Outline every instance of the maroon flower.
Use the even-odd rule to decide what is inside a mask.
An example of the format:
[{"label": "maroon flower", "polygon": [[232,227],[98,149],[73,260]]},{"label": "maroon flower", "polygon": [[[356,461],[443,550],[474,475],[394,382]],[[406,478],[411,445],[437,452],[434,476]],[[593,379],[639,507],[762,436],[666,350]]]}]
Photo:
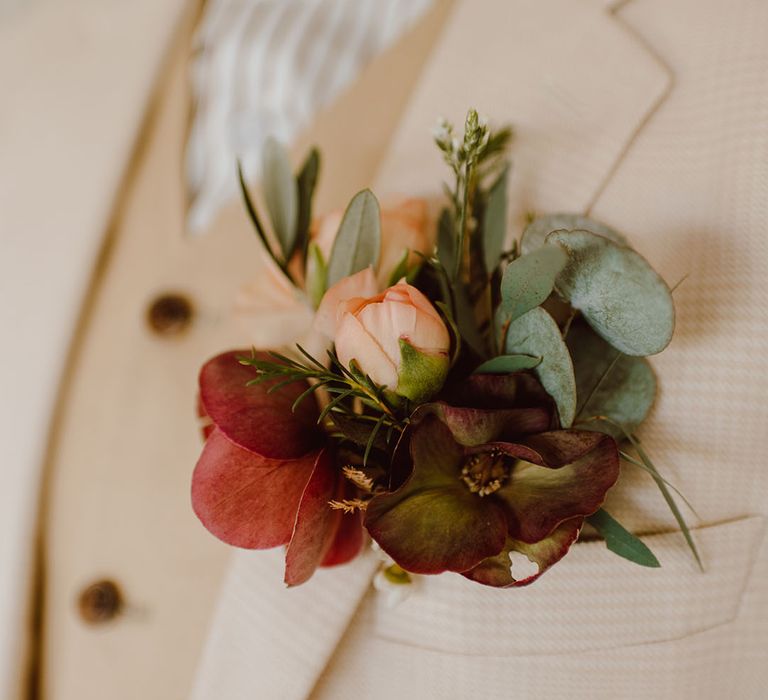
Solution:
[{"label": "maroon flower", "polygon": [[[413,470],[406,482],[397,491],[377,496],[369,503],[364,524],[373,538],[402,568],[415,573],[430,574],[452,571],[491,586],[505,587],[529,584],[563,556],[576,539],[585,517],[597,511],[619,474],[618,448],[612,437],[591,431],[551,430],[551,409],[535,405],[540,401],[528,375],[518,374],[505,377],[471,377],[451,404],[442,401],[424,405],[416,412],[410,446]],[[536,574],[516,579],[509,553],[520,552],[539,566]]]},{"label": "maroon flower", "polygon": [[341,564],[355,557],[362,546],[362,529],[358,515],[343,515],[329,507],[328,501],[346,497],[348,486],[336,467],[334,453],[317,421],[320,412],[313,398],[306,398],[292,411],[293,402],[309,387],[303,382],[295,382],[268,393],[275,381],[246,386],[259,375],[253,367],[241,364],[237,358],[249,356],[250,351],[230,351],[214,358],[204,365],[200,374],[200,411],[209,417],[213,425],[206,430],[207,439],[192,478],[192,503],[196,514],[208,530],[228,544],[249,549],[264,549],[287,544],[285,582],[290,585],[300,584],[309,578],[318,566]]}]

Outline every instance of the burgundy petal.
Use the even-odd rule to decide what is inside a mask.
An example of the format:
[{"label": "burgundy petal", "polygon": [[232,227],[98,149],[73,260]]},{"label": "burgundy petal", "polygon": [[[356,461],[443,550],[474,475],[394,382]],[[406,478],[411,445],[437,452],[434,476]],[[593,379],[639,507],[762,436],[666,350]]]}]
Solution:
[{"label": "burgundy petal", "polygon": [[228,544],[249,549],[263,549],[285,544],[290,540],[301,495],[313,471],[319,453],[315,452],[294,460],[268,459],[235,445],[217,428],[210,434],[194,472],[192,482],[192,504],[195,512],[205,527],[213,534]]},{"label": "burgundy petal", "polygon": [[594,513],[604,501],[606,493],[617,480],[619,472],[618,448],[612,437],[597,432],[568,430],[549,432],[527,437],[524,444],[498,443],[486,445],[484,449],[494,449],[521,460],[513,466],[509,480],[493,497],[504,501],[509,525],[509,537],[529,543],[539,542],[552,532],[554,528],[565,520]]},{"label": "burgundy petal", "polygon": [[[233,442],[246,449],[266,457],[278,459],[290,459],[300,457],[321,444],[323,435],[316,424],[319,413],[315,402],[310,396],[299,404],[295,413],[291,410],[293,402],[309,385],[300,381],[287,385],[272,393],[267,392],[276,382],[247,386],[248,382],[258,377],[256,370],[239,362],[238,358],[251,356],[250,350],[232,351],[216,356],[204,365],[200,373],[200,398],[205,411],[218,428]],[[258,353],[264,359],[268,357],[265,353]]]},{"label": "burgundy petal", "polygon": [[339,525],[330,548],[321,563],[322,567],[329,567],[347,563],[356,557],[362,549],[364,542],[364,533],[362,525],[362,517],[360,511],[347,514],[338,511],[340,515]]},{"label": "burgundy petal", "polygon": [[411,444],[414,467],[410,477],[402,487],[393,493],[378,495],[369,502],[364,523],[372,537],[399,566],[413,573],[436,574],[445,571],[465,572],[490,556],[496,555],[504,546],[507,524],[502,504],[473,495],[459,479],[465,450],[455,443],[447,426],[434,416],[428,416],[415,428]]},{"label": "burgundy petal", "polygon": [[[531,544],[508,538],[504,548],[499,555],[487,559],[471,570],[462,574],[468,578],[485,585],[504,588],[524,586],[533,582],[566,554],[578,537],[584,518],[573,518],[562,523],[549,535],[541,541]],[[519,552],[538,565],[538,572],[531,576],[515,578],[515,567],[510,558],[511,552]]]},{"label": "burgundy petal", "polygon": [[310,578],[330,548],[339,524],[341,513],[332,509],[329,504],[338,491],[339,475],[328,450],[322,450],[318,456],[311,476],[302,495],[290,543],[286,552],[285,583],[291,586],[303,583]]},{"label": "burgundy petal", "polygon": [[549,411],[543,408],[501,409],[494,410],[465,407],[457,407],[441,402],[422,405],[411,419],[417,421],[425,415],[433,414],[440,418],[450,429],[454,439],[462,445],[474,446],[496,441],[510,441],[532,433],[539,433],[548,429],[551,418]]}]

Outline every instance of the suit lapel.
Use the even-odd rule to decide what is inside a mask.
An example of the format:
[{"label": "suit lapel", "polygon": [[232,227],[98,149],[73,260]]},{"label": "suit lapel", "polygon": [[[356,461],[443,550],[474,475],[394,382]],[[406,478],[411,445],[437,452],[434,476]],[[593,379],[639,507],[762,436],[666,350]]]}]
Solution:
[{"label": "suit lapel", "polygon": [[516,231],[530,212],[587,210],[613,171],[635,135],[666,94],[672,79],[659,60],[624,26],[600,4],[575,3],[571,0],[483,0],[458,4],[428,62],[378,174],[378,192],[397,191],[433,193],[446,174],[441,158],[427,134],[439,116],[446,116],[460,126],[470,105],[495,123],[511,121],[517,135],[512,147],[513,171],[510,179],[512,219]]},{"label": "suit lapel", "polygon": [[[470,105],[496,122],[509,121],[515,126],[514,173],[510,183],[513,225],[520,227],[527,213],[560,210],[587,211],[616,167],[628,145],[667,92],[671,80],[664,67],[598,3],[584,4],[566,0],[466,0],[456,3],[430,55],[381,162],[373,187],[380,194],[401,192],[433,194],[447,173],[428,133],[438,116],[445,115],[460,125]],[[369,586],[378,561],[370,554],[348,566],[320,572],[303,588],[282,589],[281,553],[238,553],[222,595],[192,697],[198,700],[224,696],[229,699],[258,697],[300,700],[309,696]],[[365,122],[370,102],[342,114],[346,123]]]}]

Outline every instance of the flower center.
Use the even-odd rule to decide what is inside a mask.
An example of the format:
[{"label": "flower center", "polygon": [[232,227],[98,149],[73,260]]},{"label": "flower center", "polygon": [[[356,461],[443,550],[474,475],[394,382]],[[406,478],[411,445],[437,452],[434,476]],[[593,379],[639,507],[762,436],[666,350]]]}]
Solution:
[{"label": "flower center", "polygon": [[488,452],[472,455],[465,463],[461,472],[461,478],[471,493],[475,493],[482,497],[497,492],[509,478],[511,469],[509,459],[501,452],[495,449]]}]

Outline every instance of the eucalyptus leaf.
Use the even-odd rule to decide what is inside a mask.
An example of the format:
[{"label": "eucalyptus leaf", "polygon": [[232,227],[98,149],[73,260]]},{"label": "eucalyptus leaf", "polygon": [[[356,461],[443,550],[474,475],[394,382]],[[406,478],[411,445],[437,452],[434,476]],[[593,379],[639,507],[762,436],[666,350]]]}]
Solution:
[{"label": "eucalyptus leaf", "polygon": [[490,277],[498,265],[504,248],[507,229],[507,196],[509,165],[507,165],[489,190],[488,199],[483,220],[483,230],[482,235],[484,260],[486,273]]},{"label": "eucalyptus leaf", "polygon": [[516,355],[502,355],[491,359],[483,363],[475,369],[474,374],[499,374],[504,375],[523,370],[533,369],[541,363],[542,358],[529,355],[518,354]]},{"label": "eucalyptus leaf", "polygon": [[456,234],[453,220],[449,210],[447,208],[442,210],[438,221],[437,244],[437,258],[446,270],[454,270],[455,256]]},{"label": "eucalyptus leaf", "polygon": [[289,260],[295,248],[298,210],[298,191],[291,167],[287,152],[282,144],[273,138],[269,138],[265,141],[263,153],[263,192],[275,235],[279,242],[284,262]]},{"label": "eucalyptus leaf", "polygon": [[557,230],[585,230],[602,236],[622,245],[628,245],[627,239],[619,232],[600,222],[582,215],[565,213],[556,213],[535,218],[526,228],[523,233],[521,243],[521,252],[525,254],[542,247],[550,233]]},{"label": "eucalyptus leaf", "polygon": [[556,280],[556,289],[572,306],[580,311],[592,328],[615,348],[628,355],[641,356],[656,354],[665,348],[671,340],[675,318],[673,300],[668,286],[641,256],[631,249],[617,244],[599,235],[582,230],[552,232],[547,238],[547,244],[563,246],[570,259]]},{"label": "eucalyptus leaf", "polygon": [[513,355],[522,354],[542,358],[535,371],[542,385],[556,403],[561,425],[565,428],[570,427],[574,419],[576,410],[576,385],[571,357],[557,325],[550,315],[540,307],[536,307],[509,324],[506,336],[505,353]]},{"label": "eucalyptus leaf", "polygon": [[647,567],[656,568],[660,567],[659,561],[649,548],[637,537],[627,530],[604,509],[601,509],[586,519],[591,524],[605,540],[607,548],[614,553],[634,563]]},{"label": "eucalyptus leaf", "polygon": [[311,224],[312,208],[312,202],[320,168],[320,154],[317,148],[313,147],[304,162],[297,176],[296,181],[298,196],[298,208],[296,228],[296,247],[304,251],[304,257],[306,260],[309,244],[309,229]]},{"label": "eucalyptus leaf", "polygon": [[505,269],[500,286],[501,306],[502,312],[508,320],[513,321],[545,301],[552,291],[556,278],[568,261],[568,257],[564,250],[558,246],[546,246],[522,256],[511,262]]},{"label": "eucalyptus leaf", "polygon": [[381,228],[379,203],[371,191],[367,189],[356,194],[349,203],[336,236],[328,264],[328,288],[345,277],[362,270],[369,266],[377,266],[381,245]]},{"label": "eucalyptus leaf", "polygon": [[[578,414],[580,420],[604,415],[632,433],[646,419],[655,398],[657,386],[655,374],[646,358],[626,356],[615,349],[583,323],[573,323],[567,337],[567,343],[573,361],[579,405]],[[590,423],[590,428],[610,434],[619,442],[624,438],[623,431],[610,422],[603,420]]]}]

